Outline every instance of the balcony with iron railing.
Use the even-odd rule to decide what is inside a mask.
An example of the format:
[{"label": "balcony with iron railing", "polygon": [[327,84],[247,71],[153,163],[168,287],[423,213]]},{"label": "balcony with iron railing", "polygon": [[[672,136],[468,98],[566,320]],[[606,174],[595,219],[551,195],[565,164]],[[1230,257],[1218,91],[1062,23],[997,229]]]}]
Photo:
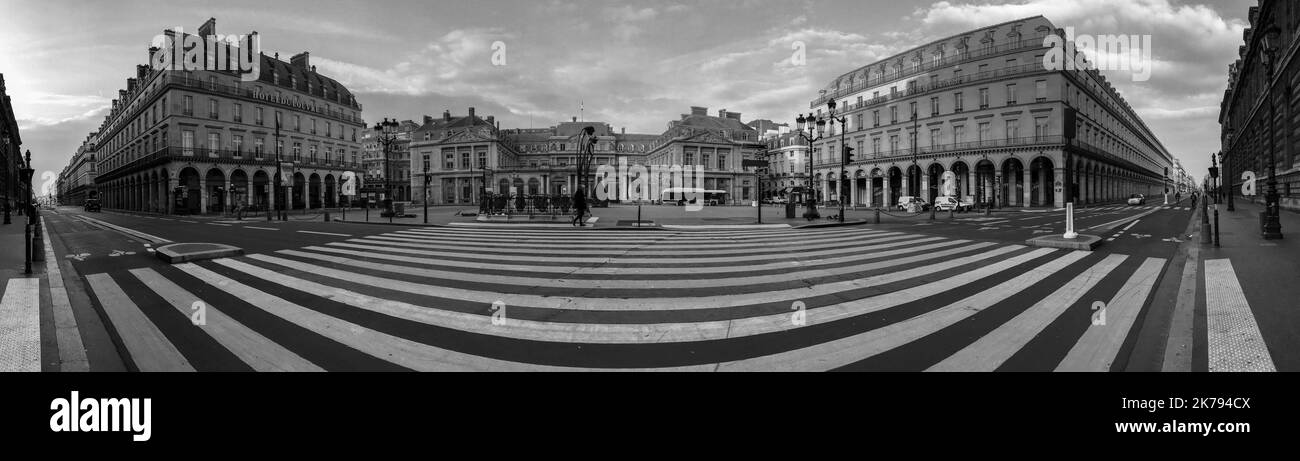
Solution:
[{"label": "balcony with iron railing", "polygon": [[905,90],[890,94],[864,100],[860,103],[852,103],[844,105],[841,113],[846,114],[862,109],[871,108],[899,100],[923,95],[929,93],[950,88],[994,80],[1004,79],[1011,76],[1016,76],[1047,72],[1043,64],[1038,62],[976,73],[938,81],[932,84],[920,84],[914,85]]},{"label": "balcony with iron railing", "polygon": [[1047,35],[1038,35],[1028,38],[1024,38],[1016,42],[988,47],[981,47],[974,51],[970,51],[941,59],[937,62],[924,62],[915,68],[908,67],[898,75],[878,77],[856,82],[851,86],[840,88],[816,99],[810,104],[810,108],[816,108],[832,98],[841,99],[845,96],[893,81],[898,81],[913,76],[922,74],[999,54],[1038,48],[1044,48],[1043,42]]},{"label": "balcony with iron railing", "polygon": [[[98,174],[97,180],[113,179],[152,166],[172,161],[194,162],[203,161],[218,163],[234,163],[243,165],[266,166],[276,166],[275,154],[271,152],[241,151],[200,148],[185,148],[177,146],[168,146],[124,162],[104,166],[102,172]],[[307,158],[293,159],[289,156],[282,156],[282,161],[293,163],[296,167],[311,168],[327,168],[357,171],[362,169],[360,163],[347,161],[340,159],[318,158],[317,159]]]}]

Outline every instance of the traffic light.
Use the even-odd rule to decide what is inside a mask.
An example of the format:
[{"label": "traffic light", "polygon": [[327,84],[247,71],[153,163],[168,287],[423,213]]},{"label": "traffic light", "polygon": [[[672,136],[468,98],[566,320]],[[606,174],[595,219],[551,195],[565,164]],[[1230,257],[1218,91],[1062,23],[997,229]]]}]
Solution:
[{"label": "traffic light", "polygon": [[843,146],[844,151],[843,152],[843,164],[850,164],[853,160],[853,152],[854,148],[847,146]]}]

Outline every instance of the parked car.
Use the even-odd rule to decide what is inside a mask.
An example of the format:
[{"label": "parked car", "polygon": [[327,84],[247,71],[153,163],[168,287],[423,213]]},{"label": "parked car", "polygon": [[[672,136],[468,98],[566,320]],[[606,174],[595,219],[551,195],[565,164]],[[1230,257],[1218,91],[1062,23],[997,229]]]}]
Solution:
[{"label": "parked car", "polygon": [[101,207],[98,199],[86,199],[84,206],[84,210],[88,212],[99,212]]},{"label": "parked car", "polygon": [[942,196],[935,199],[934,207],[939,211],[946,211],[955,210],[959,212],[969,211],[974,207],[971,203],[958,200],[955,196]]},{"label": "parked car", "polygon": [[907,210],[909,204],[914,203],[918,204],[921,210],[928,210],[930,205],[923,199],[917,196],[901,196],[898,201],[897,208],[901,210]]},{"label": "parked car", "polygon": [[772,205],[773,204],[785,204],[787,203],[787,199],[783,197],[776,197],[771,200]]},{"label": "parked car", "polygon": [[1132,206],[1145,205],[1145,199],[1144,195],[1140,194],[1133,194],[1127,199],[1127,204]]}]

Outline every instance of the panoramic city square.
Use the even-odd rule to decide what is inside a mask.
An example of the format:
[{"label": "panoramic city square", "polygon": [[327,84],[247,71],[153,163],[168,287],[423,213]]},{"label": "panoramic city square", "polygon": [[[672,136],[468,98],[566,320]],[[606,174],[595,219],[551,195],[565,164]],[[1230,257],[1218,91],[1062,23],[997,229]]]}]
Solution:
[{"label": "panoramic city square", "polygon": [[[364,12],[345,4],[268,5],[257,13],[198,4],[147,14],[98,5],[54,21],[33,7],[7,2],[0,23],[0,145],[4,217],[0,239],[0,371],[1082,371],[1211,372],[1300,371],[1300,158],[1295,151],[1300,10],[1293,2],[1265,0],[1098,2],[922,2],[829,2],[484,2],[511,11],[510,19],[463,5],[399,5]],[[724,21],[742,10],[754,21]]]}]

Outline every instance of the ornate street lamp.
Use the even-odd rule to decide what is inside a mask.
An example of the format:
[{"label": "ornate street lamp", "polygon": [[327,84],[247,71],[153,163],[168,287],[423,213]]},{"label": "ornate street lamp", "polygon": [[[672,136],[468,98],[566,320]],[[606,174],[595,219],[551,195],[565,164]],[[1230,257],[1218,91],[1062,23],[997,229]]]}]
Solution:
[{"label": "ornate street lamp", "polygon": [[25,274],[32,274],[31,265],[33,259],[32,248],[32,240],[33,224],[35,221],[35,214],[32,205],[32,178],[35,170],[32,167],[30,158],[31,154],[29,149],[26,153],[26,161],[24,166],[19,171],[19,179],[22,188],[23,186],[25,200],[23,206],[27,208],[28,222],[25,226],[25,235],[24,239],[25,245]]},{"label": "ornate street lamp", "polygon": [[1263,34],[1260,45],[1262,56],[1266,69],[1266,77],[1270,83],[1265,95],[1269,103],[1268,130],[1268,153],[1269,173],[1268,190],[1265,196],[1266,205],[1264,222],[1262,232],[1263,238],[1269,240],[1282,238],[1279,210],[1279,196],[1277,191],[1276,170],[1276,164],[1274,156],[1274,134],[1273,119],[1275,115],[1274,100],[1272,94],[1274,78],[1274,68],[1276,55],[1279,47],[1279,29],[1273,24]]},{"label": "ornate street lamp", "polygon": [[[814,143],[825,138],[824,132],[827,121],[811,113],[806,117],[802,115],[798,115],[796,119],[797,131],[799,137],[807,143],[806,149],[808,158],[808,176],[809,192],[806,198],[806,203],[807,209],[806,214],[809,219],[817,219],[819,215],[816,209],[817,195],[811,188],[813,173],[813,169],[812,148]],[[805,133],[805,128],[809,130]]]},{"label": "ornate street lamp", "polygon": [[397,138],[395,131],[400,124],[395,120],[389,120],[386,116],[382,122],[377,122],[373,128],[377,140],[381,145],[382,151],[384,158],[384,191],[388,200],[388,209],[386,210],[390,216],[390,224],[393,220],[394,209],[392,205],[393,197],[391,186],[390,155],[391,145],[396,142]]},{"label": "ornate street lamp", "polygon": [[[4,180],[3,217],[3,224],[11,224],[11,216],[9,191],[13,186],[7,183],[10,181],[8,177],[9,173],[7,160],[3,170],[4,178],[0,178]],[[4,143],[0,148],[0,152],[7,154],[8,148],[11,142],[7,131],[0,132],[0,143]]]}]

